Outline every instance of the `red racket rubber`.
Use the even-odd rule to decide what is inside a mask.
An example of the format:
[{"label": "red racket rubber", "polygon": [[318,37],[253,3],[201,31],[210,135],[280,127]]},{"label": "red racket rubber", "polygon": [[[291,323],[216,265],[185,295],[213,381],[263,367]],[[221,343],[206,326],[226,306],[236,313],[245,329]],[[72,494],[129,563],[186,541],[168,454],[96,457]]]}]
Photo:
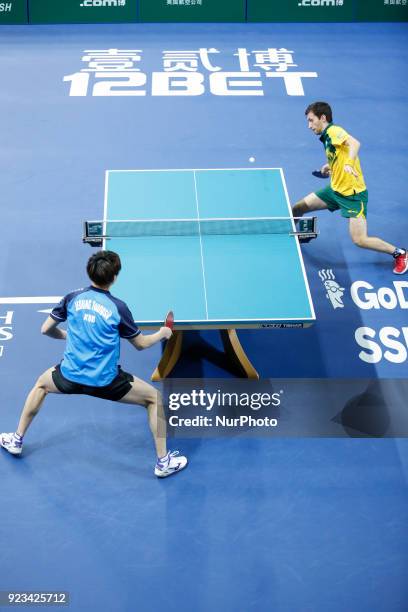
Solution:
[{"label": "red racket rubber", "polygon": [[173,330],[174,324],[174,315],[173,311],[170,310],[167,314],[164,323],[164,325],[172,330]]}]

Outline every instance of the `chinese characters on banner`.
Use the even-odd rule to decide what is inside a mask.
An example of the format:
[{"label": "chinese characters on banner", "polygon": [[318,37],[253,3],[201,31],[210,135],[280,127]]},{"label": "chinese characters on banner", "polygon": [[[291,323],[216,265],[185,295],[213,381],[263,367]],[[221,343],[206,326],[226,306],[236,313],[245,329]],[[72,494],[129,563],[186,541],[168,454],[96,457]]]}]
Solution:
[{"label": "chinese characters on banner", "polygon": [[233,55],[235,59],[235,71],[225,71],[222,67],[222,57],[220,51],[214,48],[201,48],[197,50],[163,50],[161,70],[150,73],[143,72],[143,51],[139,49],[111,49],[101,50],[85,50],[81,60],[85,65],[80,71],[64,76],[63,81],[70,83],[69,96],[145,96],[149,94],[153,96],[201,96],[207,91],[216,96],[262,96],[278,88],[290,96],[304,96],[303,79],[317,78],[318,74],[314,72],[298,71],[298,65],[293,59],[294,51],[284,48],[269,48],[249,51],[240,47]]},{"label": "chinese characters on banner", "polygon": [[182,6],[180,5],[191,6],[197,5],[200,6],[202,5],[202,0],[166,0],[166,4],[175,6],[177,5]]}]

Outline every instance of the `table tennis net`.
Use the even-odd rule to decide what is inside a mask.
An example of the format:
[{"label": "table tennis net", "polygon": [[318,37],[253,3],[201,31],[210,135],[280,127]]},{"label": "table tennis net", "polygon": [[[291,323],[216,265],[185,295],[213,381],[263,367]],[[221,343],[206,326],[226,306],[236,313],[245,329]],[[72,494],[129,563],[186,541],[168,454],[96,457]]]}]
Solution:
[{"label": "table tennis net", "polygon": [[188,236],[211,235],[292,234],[312,234],[316,233],[316,217],[306,217],[295,219],[296,227],[292,217],[260,217],[256,218],[214,218],[192,219],[146,220],[120,220],[86,221],[84,229],[84,241],[114,238],[136,238],[154,236]]}]

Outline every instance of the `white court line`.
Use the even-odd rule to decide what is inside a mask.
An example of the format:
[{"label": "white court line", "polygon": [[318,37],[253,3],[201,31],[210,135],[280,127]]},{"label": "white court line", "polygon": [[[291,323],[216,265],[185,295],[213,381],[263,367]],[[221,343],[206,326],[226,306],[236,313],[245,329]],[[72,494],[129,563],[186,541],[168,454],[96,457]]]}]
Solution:
[{"label": "white court line", "polygon": [[[297,249],[302,271],[309,303],[310,308],[314,319],[316,319],[314,308],[309,285],[304,264],[303,257],[300,246],[299,240],[296,235],[295,240],[297,245]],[[281,178],[284,189],[289,214],[293,217],[291,210],[287,188],[283,171],[281,168]],[[292,221],[292,226],[294,230],[296,230],[294,221]]]},{"label": "white court line", "polygon": [[193,173],[194,179],[195,195],[196,201],[197,217],[199,228],[200,247],[201,255],[201,259],[203,279],[204,293],[205,303],[206,317],[208,321],[208,309],[207,298],[206,283],[204,263],[203,254],[202,240],[200,220],[200,216],[198,200],[198,196],[196,180],[196,172]]},{"label": "white court line", "polygon": [[62,296],[38,296],[36,297],[10,297],[4,298],[0,297],[0,304],[45,304],[58,303],[62,298]]},{"label": "white court line", "polygon": [[160,169],[123,169],[107,170],[106,172],[130,173],[139,172],[186,172],[209,171],[237,171],[235,170],[243,171],[266,170],[276,170],[280,171],[283,168],[259,167],[248,167],[244,168],[187,168],[183,169],[177,168],[170,169],[166,168]]}]

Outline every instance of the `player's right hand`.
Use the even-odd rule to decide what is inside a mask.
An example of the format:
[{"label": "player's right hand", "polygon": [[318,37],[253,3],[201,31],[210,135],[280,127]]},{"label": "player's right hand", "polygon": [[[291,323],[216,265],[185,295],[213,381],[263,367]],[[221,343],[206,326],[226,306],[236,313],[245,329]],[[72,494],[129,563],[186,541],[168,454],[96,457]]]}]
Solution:
[{"label": "player's right hand", "polygon": [[324,164],[321,168],[321,170],[320,170],[323,175],[327,177],[330,175],[330,168],[329,164]]},{"label": "player's right hand", "polygon": [[165,326],[160,328],[160,331],[162,339],[166,339],[167,340],[171,337],[173,333],[171,329],[168,327]]}]

